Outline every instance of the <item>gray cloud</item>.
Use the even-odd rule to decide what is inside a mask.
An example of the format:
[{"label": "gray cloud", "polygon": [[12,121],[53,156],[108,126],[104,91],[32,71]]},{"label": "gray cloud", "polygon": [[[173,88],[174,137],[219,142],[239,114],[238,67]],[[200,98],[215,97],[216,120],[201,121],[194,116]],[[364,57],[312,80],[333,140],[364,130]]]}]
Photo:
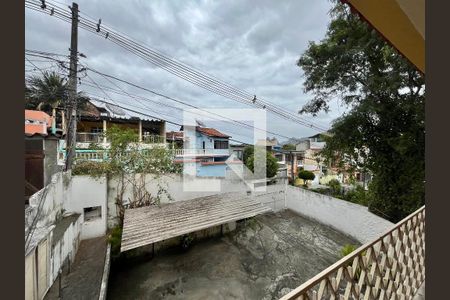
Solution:
[{"label": "gray cloud", "polygon": [[[80,12],[97,19],[102,17],[102,22],[172,57],[197,68],[295,113],[312,97],[303,93],[302,82],[302,70],[296,66],[296,62],[310,40],[320,40],[324,35],[329,18],[330,1],[319,1],[294,0],[284,1],[208,1],[95,1],[79,0]],[[88,56],[82,61],[94,68],[201,107],[249,107],[214,94],[180,79],[106,40],[80,29],[79,34],[79,50]],[[68,53],[70,38],[70,25],[58,19],[26,9],[26,48],[61,53]],[[267,129],[284,135],[299,137],[314,134],[313,130],[269,114]],[[310,120],[327,126],[345,109],[333,104],[331,114],[321,114],[317,117],[305,116]],[[167,101],[126,85],[120,84],[123,90],[162,102]],[[157,112],[173,114],[173,120],[181,119],[182,115],[170,109],[148,103]],[[223,130],[232,130],[250,137],[251,131],[240,129],[235,126],[221,124]],[[109,82],[95,74],[89,74],[98,83],[116,88]],[[142,105],[131,99],[108,93],[113,98],[119,101]],[[82,84],[80,88],[106,98],[103,92],[87,87]],[[240,136],[247,141],[246,136]]]}]

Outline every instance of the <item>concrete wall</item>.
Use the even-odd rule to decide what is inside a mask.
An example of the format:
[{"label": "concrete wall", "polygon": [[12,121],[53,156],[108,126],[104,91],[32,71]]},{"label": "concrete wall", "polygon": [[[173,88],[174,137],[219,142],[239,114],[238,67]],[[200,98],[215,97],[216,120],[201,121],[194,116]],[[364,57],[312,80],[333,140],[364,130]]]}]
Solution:
[{"label": "concrete wall", "polygon": [[65,265],[70,264],[74,261],[78,248],[80,239],[82,224],[82,216],[80,215],[75,221],[70,224],[64,232],[63,236],[59,239],[57,241],[53,240],[55,236],[52,236],[52,244],[50,258],[50,282],[53,283],[57,279],[59,272]]},{"label": "concrete wall", "polygon": [[[36,246],[26,252],[25,259],[25,299],[36,300],[41,299],[56,280],[61,269],[74,260],[78,247],[80,239],[81,221],[81,216],[77,216],[68,226],[64,226],[62,234],[56,236],[55,230],[59,226],[52,226],[50,231],[46,234],[39,237],[36,241]],[[41,245],[45,245],[44,249]]]},{"label": "concrete wall", "polygon": [[[242,181],[222,178],[205,178],[184,176],[180,174],[172,174],[159,177],[156,177],[152,175],[146,175],[145,182],[146,189],[151,195],[156,196],[158,192],[159,186],[164,188],[174,201],[181,201],[228,192],[239,192],[246,193],[250,188],[246,185]],[[118,183],[118,178],[108,179],[107,205],[108,211],[108,228],[111,228],[116,225],[118,221],[116,204]],[[133,199],[131,186],[128,185],[123,197],[126,203],[129,199]],[[166,194],[161,194],[161,203],[168,203],[171,201]],[[215,184],[217,184],[220,190],[218,191],[213,189],[208,192],[208,188]],[[184,182],[188,186],[198,188],[191,190],[185,190]],[[136,176],[139,178],[140,174]]]},{"label": "concrete wall", "polygon": [[70,192],[70,185],[71,177],[69,173],[61,173],[54,174],[50,183],[45,187],[31,196],[29,199],[29,206],[26,211],[25,228],[28,228],[34,218],[39,211],[37,226],[41,228],[53,224],[61,215],[64,208],[65,210],[65,203],[69,203],[71,200],[69,190]]},{"label": "concrete wall", "polygon": [[51,179],[54,174],[56,174],[61,171],[62,167],[57,164],[58,146],[58,140],[56,139],[44,139],[44,141],[43,150],[45,155],[44,160],[44,186],[45,186],[51,182]]},{"label": "concrete wall", "polygon": [[362,243],[366,243],[378,237],[393,226],[394,224],[369,212],[367,207],[324,195],[288,185],[286,196],[286,207],[300,214],[313,219],[330,226],[356,239]]},{"label": "concrete wall", "polygon": [[[105,178],[94,179],[88,176],[73,176],[72,179],[71,198],[74,200],[66,204],[66,210],[69,211],[79,213],[82,215],[82,221],[81,240],[103,236],[106,234],[107,224],[107,184]],[[87,220],[85,216],[84,209],[90,207],[96,207],[101,206],[101,217]]]},{"label": "concrete wall", "polygon": [[285,209],[286,205],[286,200],[285,193],[287,185],[283,181],[273,185],[268,185],[265,192],[252,192],[251,195],[252,198],[271,208],[275,212]]},{"label": "concrete wall", "polygon": [[203,165],[199,162],[196,167],[197,176],[202,177],[212,176],[217,177],[225,177],[228,167],[226,164],[218,165]]}]

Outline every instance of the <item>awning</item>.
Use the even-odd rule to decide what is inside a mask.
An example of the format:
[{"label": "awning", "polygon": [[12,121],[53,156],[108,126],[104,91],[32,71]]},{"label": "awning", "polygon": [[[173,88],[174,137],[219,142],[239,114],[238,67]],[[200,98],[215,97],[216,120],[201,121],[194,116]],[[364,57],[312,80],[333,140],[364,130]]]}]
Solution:
[{"label": "awning", "polygon": [[159,206],[150,206],[139,208],[125,210],[121,247],[121,252],[129,250],[186,234],[243,219],[252,217],[270,211],[270,208],[251,198],[237,193],[226,193],[166,204]]},{"label": "awning", "polygon": [[347,3],[355,10],[391,44],[423,73],[425,74],[425,0],[341,0],[342,2]]}]

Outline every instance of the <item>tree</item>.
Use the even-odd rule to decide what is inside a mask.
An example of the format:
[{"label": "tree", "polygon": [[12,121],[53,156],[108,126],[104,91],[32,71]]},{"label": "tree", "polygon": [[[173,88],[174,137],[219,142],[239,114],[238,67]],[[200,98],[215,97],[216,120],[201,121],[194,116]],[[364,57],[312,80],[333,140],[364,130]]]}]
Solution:
[{"label": "tree", "polygon": [[[41,75],[34,75],[27,78],[25,88],[25,108],[44,111],[50,114],[54,117],[56,117],[56,109],[60,108],[65,110],[68,98],[68,84],[66,78],[61,76],[55,72],[44,71]],[[84,107],[89,98],[81,92],[78,92],[77,97],[77,109]]]},{"label": "tree", "polygon": [[286,144],[282,146],[282,149],[285,150],[296,150],[296,146],[292,144]]},{"label": "tree", "polygon": [[315,176],[313,172],[306,170],[302,170],[298,172],[298,177],[304,181],[304,186],[307,186],[307,181],[310,180],[314,180]]},{"label": "tree", "polygon": [[254,151],[254,146],[250,145],[248,146],[246,146],[243,151],[243,163],[246,164],[248,160],[252,155],[253,157]]},{"label": "tree", "polygon": [[311,42],[298,61],[298,66],[303,69],[305,77],[304,90],[315,95],[299,112],[315,115],[321,111],[329,112],[329,104],[337,95],[348,109],[346,113],[334,121],[329,136],[325,137],[326,145],[322,153],[328,162],[339,163],[342,167],[353,168],[361,167],[370,171],[373,175],[373,181],[369,187],[371,196],[368,204],[370,210],[395,222],[406,216],[424,204],[424,166],[425,132],[424,121],[425,85],[423,75],[417,70],[402,56],[382,39],[380,35],[356,15],[351,13],[347,6],[337,1],[331,12],[332,19],[328,27],[325,38],[318,43]]},{"label": "tree", "polygon": [[258,170],[255,171],[254,165],[255,159],[263,159],[263,156],[265,152],[266,168],[266,175],[265,173],[266,178],[270,178],[274,177],[277,173],[278,169],[278,163],[276,159],[271,153],[267,151],[266,152],[264,148],[255,148],[257,149],[252,148],[254,152],[253,155],[249,156],[246,161],[245,165],[246,165],[248,169],[257,174],[259,174]]},{"label": "tree", "polygon": [[51,111],[57,108],[61,103],[66,101],[68,97],[67,88],[67,83],[66,79],[60,76],[55,72],[43,72],[42,76],[34,75],[30,77],[26,80],[25,95],[25,105],[27,108],[41,110],[51,113]]}]

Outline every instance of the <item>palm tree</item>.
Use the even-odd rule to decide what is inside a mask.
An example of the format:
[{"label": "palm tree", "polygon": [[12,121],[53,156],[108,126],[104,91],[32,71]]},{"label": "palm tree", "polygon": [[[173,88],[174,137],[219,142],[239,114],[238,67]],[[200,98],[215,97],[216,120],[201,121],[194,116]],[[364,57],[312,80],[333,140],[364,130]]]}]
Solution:
[{"label": "palm tree", "polygon": [[[69,87],[66,78],[61,76],[55,72],[48,72],[44,71],[41,76],[34,75],[27,78],[25,88],[25,107],[31,109],[35,109],[51,113],[52,117],[56,120],[56,109],[60,107],[63,111],[67,108],[66,106],[68,98],[68,91]],[[78,104],[77,109],[84,105],[89,99],[89,98],[80,92],[77,94]]]}]

